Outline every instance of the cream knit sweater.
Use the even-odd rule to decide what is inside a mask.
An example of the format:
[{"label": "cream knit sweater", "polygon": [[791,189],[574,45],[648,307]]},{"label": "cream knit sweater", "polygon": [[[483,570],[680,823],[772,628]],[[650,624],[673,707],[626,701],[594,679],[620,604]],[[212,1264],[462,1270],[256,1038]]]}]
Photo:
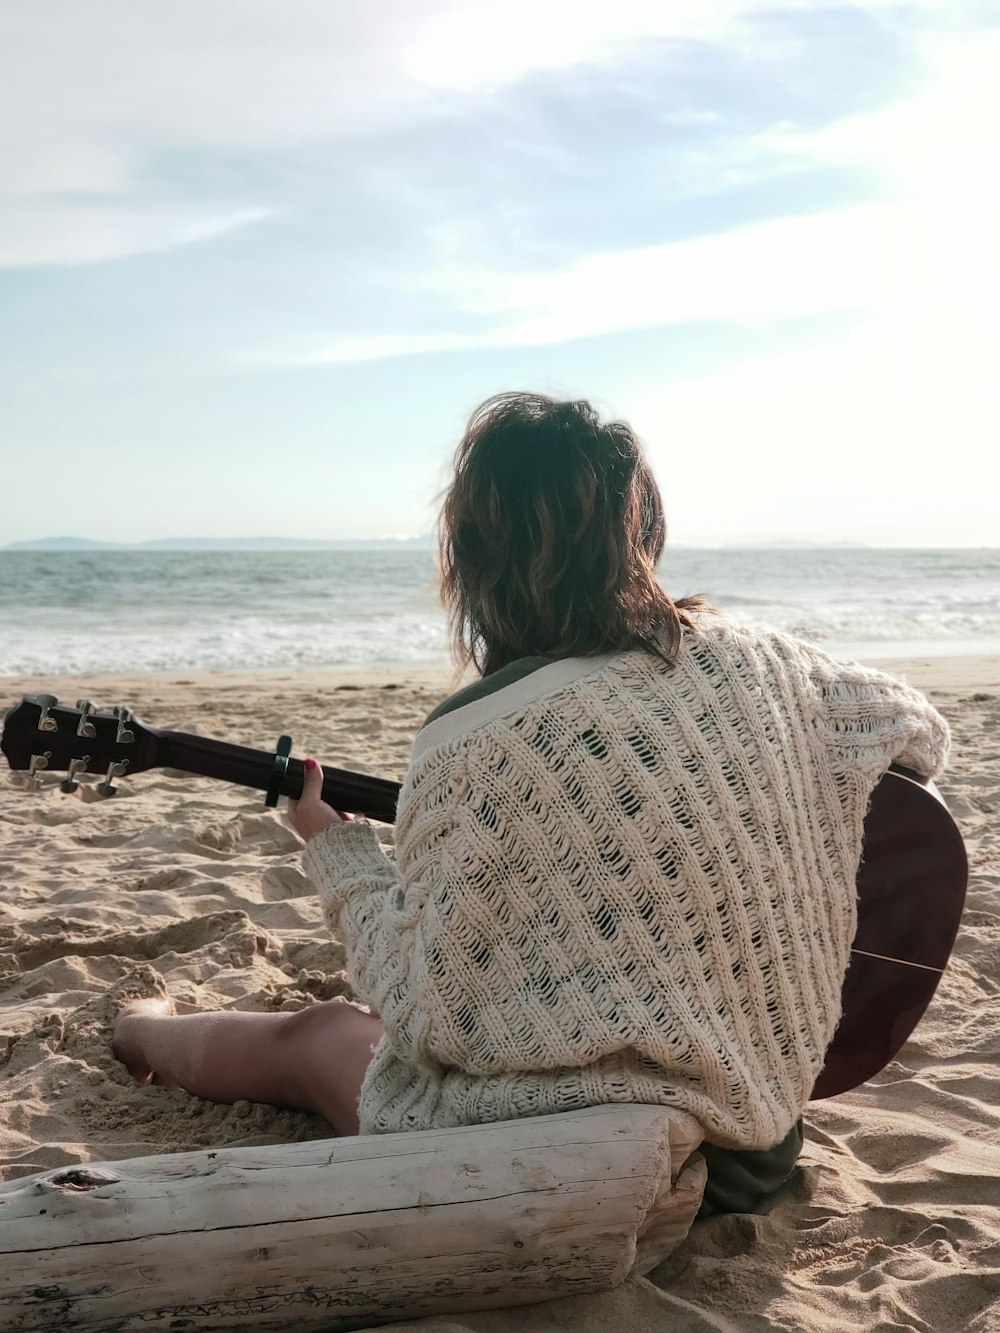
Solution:
[{"label": "cream knit sweater", "polygon": [[670,665],[641,650],[554,662],[494,693],[436,718],[418,734],[398,807],[394,866],[367,823],[344,823],[311,840],[304,855],[330,928],[346,945],[356,995],[379,1012],[386,1027],[361,1091],[361,1133],[415,1130],[522,1117],[614,1101],[679,1106],[699,1119],[709,1140],[724,1147],[766,1148],[784,1138],[806,1103],[839,1018],[841,989],[856,925],[855,883],[867,803],[876,781],[893,759],[933,777],[943,769],[948,747],[947,725],[920,694],[884,674],[827,655],[780,632],[746,629],[709,614]]}]

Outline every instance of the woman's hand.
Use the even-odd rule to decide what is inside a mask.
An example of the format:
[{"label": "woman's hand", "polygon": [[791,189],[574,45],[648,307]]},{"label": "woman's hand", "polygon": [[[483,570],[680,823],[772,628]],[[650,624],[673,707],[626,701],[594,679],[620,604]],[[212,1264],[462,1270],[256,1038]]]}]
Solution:
[{"label": "woman's hand", "polygon": [[304,763],[303,791],[299,800],[289,800],[289,821],[296,832],[307,842],[331,825],[353,821],[352,814],[337,811],[322,800],[323,775],[321,765],[313,758],[307,758]]}]

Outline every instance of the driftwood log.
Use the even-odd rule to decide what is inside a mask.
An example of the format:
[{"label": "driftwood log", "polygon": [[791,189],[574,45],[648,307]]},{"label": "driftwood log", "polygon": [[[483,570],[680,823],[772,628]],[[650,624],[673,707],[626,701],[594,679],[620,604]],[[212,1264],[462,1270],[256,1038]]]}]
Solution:
[{"label": "driftwood log", "polygon": [[526,1304],[613,1287],[631,1271],[647,1271],[687,1235],[701,1199],[706,1176],[698,1126],[688,1114],[651,1106],[624,1105],[460,1129],[166,1155],[51,1170],[0,1186],[0,1329],[127,1333],[132,1330],[273,1330],[280,1333],[355,1329],[410,1316]]}]

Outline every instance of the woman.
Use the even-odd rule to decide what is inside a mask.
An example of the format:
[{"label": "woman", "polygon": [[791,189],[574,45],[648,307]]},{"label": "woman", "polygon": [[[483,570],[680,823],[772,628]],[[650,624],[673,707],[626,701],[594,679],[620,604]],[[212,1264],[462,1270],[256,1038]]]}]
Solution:
[{"label": "woman", "polygon": [[801,1115],[834,1031],[856,920],[855,887],[864,815],[874,784],[894,759],[933,778],[943,770],[948,728],[921,695],[881,673],[843,662],[780,632],[734,626],[697,598],[673,602],[656,581],[665,535],[661,496],[630,428],[601,422],[589,404],[520,393],[491,398],[474,415],[460,446],[440,522],[443,586],[459,662],[476,664],[483,678],[438,706],[418,734],[398,806],[395,865],[385,856],[372,827],[322,804],[320,767],[308,760],[304,792],[292,815],[329,927],[346,945],[354,992],[372,1011],[337,1001],[292,1014],[170,1014],[168,1001],[141,1001],[122,1012],[115,1050],[134,1074],[226,1103],[243,1098],[319,1112],[342,1134],[428,1129],[556,1112],[607,1102],[660,1103],[692,1112],[704,1128],[710,1180],[702,1212],[756,1208],[788,1175],[801,1147]]}]

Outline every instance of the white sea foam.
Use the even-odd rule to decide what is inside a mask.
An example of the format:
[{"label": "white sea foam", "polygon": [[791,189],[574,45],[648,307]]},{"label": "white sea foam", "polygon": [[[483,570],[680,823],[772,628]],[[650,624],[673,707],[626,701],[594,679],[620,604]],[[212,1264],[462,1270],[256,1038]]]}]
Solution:
[{"label": "white sea foam", "polygon": [[[0,675],[42,675],[66,672],[268,669],[301,666],[446,665],[447,622],[435,592],[433,559],[428,551],[99,553],[82,556],[67,552],[0,553]],[[674,597],[701,591],[735,620],[775,625],[849,656],[871,657],[933,652],[991,652],[1000,650],[1000,551],[679,551],[669,553],[660,576]]]}]

